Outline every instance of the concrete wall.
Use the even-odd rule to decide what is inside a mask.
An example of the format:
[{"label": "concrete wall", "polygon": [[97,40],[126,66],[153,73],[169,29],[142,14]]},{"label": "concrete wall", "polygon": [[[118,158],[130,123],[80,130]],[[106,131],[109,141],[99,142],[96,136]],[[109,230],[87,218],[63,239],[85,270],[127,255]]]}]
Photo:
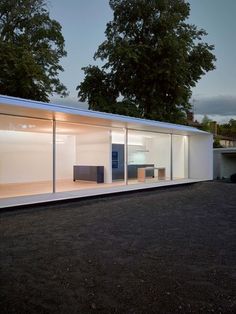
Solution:
[{"label": "concrete wall", "polygon": [[203,135],[195,135],[189,136],[189,178],[193,179],[212,180],[213,178],[213,136],[210,134],[205,134]]}]

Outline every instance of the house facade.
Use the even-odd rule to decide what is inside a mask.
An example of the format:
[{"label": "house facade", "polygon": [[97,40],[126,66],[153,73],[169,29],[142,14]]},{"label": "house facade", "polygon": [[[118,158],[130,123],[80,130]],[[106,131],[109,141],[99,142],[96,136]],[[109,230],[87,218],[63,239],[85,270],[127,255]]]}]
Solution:
[{"label": "house facade", "polygon": [[70,198],[126,191],[168,185],[196,182],[212,179],[212,135],[192,127],[92,111],[72,108],[53,104],[27,100],[5,96],[0,96],[0,206],[4,207],[13,204],[23,204],[27,197],[28,203],[38,202],[39,196],[43,199],[53,200],[59,197]]}]

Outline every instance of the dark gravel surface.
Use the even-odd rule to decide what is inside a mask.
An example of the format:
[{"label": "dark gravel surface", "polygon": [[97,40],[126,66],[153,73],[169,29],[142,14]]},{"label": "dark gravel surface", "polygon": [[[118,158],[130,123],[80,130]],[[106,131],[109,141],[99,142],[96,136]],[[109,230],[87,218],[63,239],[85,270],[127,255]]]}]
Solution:
[{"label": "dark gravel surface", "polygon": [[101,198],[21,209],[1,213],[1,242],[0,313],[63,313],[67,314],[80,313],[236,313],[236,184],[213,182],[206,182],[179,187],[132,193]]}]

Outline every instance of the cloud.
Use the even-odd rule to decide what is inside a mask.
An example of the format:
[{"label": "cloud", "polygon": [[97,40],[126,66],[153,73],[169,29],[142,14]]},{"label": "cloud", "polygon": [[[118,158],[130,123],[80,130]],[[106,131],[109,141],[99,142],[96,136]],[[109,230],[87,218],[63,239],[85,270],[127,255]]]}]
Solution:
[{"label": "cloud", "polygon": [[76,108],[81,109],[88,109],[88,104],[79,101],[75,98],[69,96],[64,98],[53,97],[50,99],[51,103],[68,107]]},{"label": "cloud", "polygon": [[225,96],[204,97],[194,97],[194,113],[198,115],[208,115],[227,116],[235,116],[236,114],[236,94],[235,96],[227,95],[223,95]]},{"label": "cloud", "polygon": [[[236,119],[236,96],[226,96],[228,95],[223,96],[205,97],[198,95],[194,96],[194,119],[201,121],[205,114],[211,119],[220,123],[225,123],[232,119]],[[56,104],[74,108],[83,109],[88,109],[88,104],[78,101],[76,97],[69,96],[65,98],[53,97],[50,102]]]},{"label": "cloud", "polygon": [[[215,115],[207,114],[207,117],[214,121],[217,121],[219,124],[228,123],[230,119],[236,119],[236,115]],[[201,122],[204,117],[204,115],[202,114],[195,114],[194,116],[194,120],[196,120],[200,122]]]}]

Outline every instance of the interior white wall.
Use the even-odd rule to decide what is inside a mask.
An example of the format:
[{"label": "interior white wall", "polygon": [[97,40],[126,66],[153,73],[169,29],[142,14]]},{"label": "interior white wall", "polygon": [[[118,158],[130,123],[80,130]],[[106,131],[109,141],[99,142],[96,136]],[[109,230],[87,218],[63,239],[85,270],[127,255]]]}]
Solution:
[{"label": "interior white wall", "polygon": [[153,164],[157,167],[162,167],[166,169],[166,176],[170,178],[170,151],[171,153],[170,144],[171,144],[170,139],[170,135],[166,134],[156,134],[148,132],[128,132],[128,164]]},{"label": "interior white wall", "polygon": [[184,178],[188,178],[189,176],[189,136],[185,136],[184,139],[184,154],[185,158],[184,165]]},{"label": "interior white wall", "polygon": [[28,132],[12,131],[1,130],[0,133],[0,183],[21,183],[43,181],[47,181],[52,180],[52,134]]},{"label": "interior white wall", "polygon": [[155,167],[165,168],[166,172],[166,177],[170,177],[170,162],[171,156],[170,158],[171,148],[170,135],[166,134],[157,134],[151,138],[146,138],[146,147],[148,148],[149,152],[147,155],[147,162],[150,163],[154,163]]},{"label": "interior white wall", "polygon": [[147,153],[148,152],[140,151],[145,149],[144,145],[129,145],[128,148],[128,164],[146,164],[147,162]]},{"label": "interior white wall", "polygon": [[76,136],[74,135],[66,135],[60,134],[56,136],[56,180],[60,180],[67,179],[73,180],[73,167],[76,163]]},{"label": "interior white wall", "polygon": [[188,138],[187,136],[173,135],[172,138],[172,157],[173,163],[172,167],[173,171],[173,179],[183,178],[187,178],[188,176]]},{"label": "interior white wall", "polygon": [[76,164],[79,165],[100,166],[104,166],[104,183],[112,183],[112,160],[111,155],[112,147],[111,134],[110,130],[106,129],[92,128],[88,128],[87,132],[77,136],[76,139]]},{"label": "interior white wall", "polygon": [[213,138],[212,134],[205,134],[203,135],[195,135],[189,136],[189,178],[193,179],[212,180],[213,178]]}]

